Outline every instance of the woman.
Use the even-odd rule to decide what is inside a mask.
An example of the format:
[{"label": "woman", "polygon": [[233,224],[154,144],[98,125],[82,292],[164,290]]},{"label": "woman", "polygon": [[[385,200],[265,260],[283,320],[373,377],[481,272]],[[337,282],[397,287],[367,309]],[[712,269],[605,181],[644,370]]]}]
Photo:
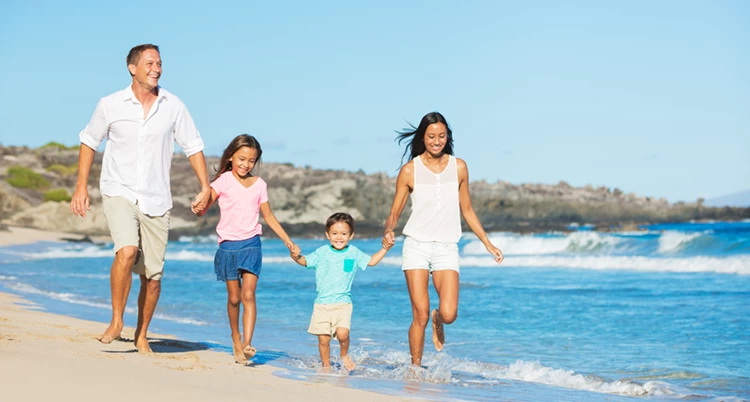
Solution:
[{"label": "woman", "polygon": [[395,229],[410,193],[412,200],[412,212],[402,234],[406,236],[403,247],[403,270],[406,280],[412,306],[413,319],[409,332],[409,340],[412,365],[421,366],[426,325],[429,320],[429,299],[428,286],[430,273],[439,298],[439,307],[432,312],[433,342],[437,351],[441,351],[445,342],[443,326],[455,322],[457,315],[459,284],[459,267],[458,242],[462,234],[460,214],[498,264],[503,260],[502,252],[490,242],[472,207],[470,198],[468,168],[464,161],[453,156],[453,143],[452,132],[446,120],[440,113],[433,112],[424,116],[416,129],[399,132],[399,143],[406,141],[407,145],[404,155],[410,154],[412,159],[401,167],[397,180],[395,196],[385,226],[385,233],[382,241],[384,248],[394,245]]}]

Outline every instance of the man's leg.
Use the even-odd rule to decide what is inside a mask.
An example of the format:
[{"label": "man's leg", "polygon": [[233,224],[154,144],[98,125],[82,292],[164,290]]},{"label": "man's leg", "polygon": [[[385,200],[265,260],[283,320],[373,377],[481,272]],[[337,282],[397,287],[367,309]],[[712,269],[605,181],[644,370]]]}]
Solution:
[{"label": "man's leg", "polygon": [[136,330],[134,343],[139,352],[144,353],[151,352],[147,337],[147,331],[159,299],[161,288],[161,282],[168,239],[170,212],[160,217],[154,217],[143,215],[139,210],[140,234],[142,251],[143,255],[134,268],[134,272],[139,274],[141,282],[138,307],[138,322]]},{"label": "man's leg", "polygon": [[111,267],[110,276],[112,315],[111,321],[109,326],[102,335],[97,338],[101,342],[107,344],[115,340],[119,339],[124,325],[123,318],[125,308],[131,287],[132,283],[132,267],[135,261],[138,251],[137,247],[131,246],[126,246],[117,251],[116,255]]},{"label": "man's leg", "polygon": [[138,307],[138,323],[134,343],[139,353],[149,353],[151,350],[147,338],[147,330],[152,318],[160,295],[161,287],[161,281],[156,279],[149,279],[144,275],[140,275],[141,283]]},{"label": "man's leg", "polygon": [[103,343],[109,343],[119,338],[123,327],[123,316],[132,283],[132,269],[138,255],[139,237],[139,223],[135,205],[123,197],[109,197],[105,195],[103,199],[103,211],[107,221],[116,252],[110,273],[110,280],[112,311],[112,317],[110,325],[98,339]]}]

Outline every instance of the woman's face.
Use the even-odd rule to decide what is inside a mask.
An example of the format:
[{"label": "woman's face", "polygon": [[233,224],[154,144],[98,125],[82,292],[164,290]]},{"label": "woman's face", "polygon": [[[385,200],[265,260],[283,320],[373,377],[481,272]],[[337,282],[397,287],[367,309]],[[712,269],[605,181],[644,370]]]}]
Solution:
[{"label": "woman's face", "polygon": [[424,141],[426,152],[435,157],[441,156],[447,142],[447,127],[442,123],[433,123],[428,126],[425,132]]}]

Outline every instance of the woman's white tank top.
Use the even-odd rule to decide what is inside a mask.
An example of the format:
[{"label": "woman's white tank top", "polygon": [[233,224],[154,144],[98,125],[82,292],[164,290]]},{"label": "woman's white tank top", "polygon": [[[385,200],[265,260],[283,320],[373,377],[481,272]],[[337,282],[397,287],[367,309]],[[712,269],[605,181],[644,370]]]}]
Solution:
[{"label": "woman's white tank top", "polygon": [[460,218],[457,163],[455,157],[451,155],[446,168],[439,174],[434,173],[427,169],[422,162],[420,156],[414,157],[414,187],[411,194],[412,206],[412,212],[402,233],[418,241],[456,243],[460,240],[462,234]]}]

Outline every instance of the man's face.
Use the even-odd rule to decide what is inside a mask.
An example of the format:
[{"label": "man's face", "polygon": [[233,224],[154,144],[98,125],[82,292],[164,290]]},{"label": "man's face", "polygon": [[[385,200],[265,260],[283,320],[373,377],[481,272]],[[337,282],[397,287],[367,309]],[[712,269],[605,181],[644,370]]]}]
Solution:
[{"label": "man's face", "polygon": [[162,63],[159,52],[153,49],[148,49],[143,52],[142,53],[137,65],[130,64],[128,67],[136,82],[146,89],[150,90],[158,86],[158,81],[162,72]]}]

